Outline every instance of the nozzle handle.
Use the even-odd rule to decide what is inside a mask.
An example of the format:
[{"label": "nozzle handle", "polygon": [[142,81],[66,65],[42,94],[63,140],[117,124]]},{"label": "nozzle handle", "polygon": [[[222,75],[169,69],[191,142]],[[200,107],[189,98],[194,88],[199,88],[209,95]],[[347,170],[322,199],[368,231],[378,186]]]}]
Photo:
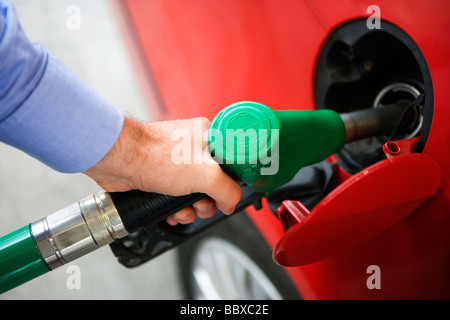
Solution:
[{"label": "nozzle handle", "polygon": [[164,220],[171,215],[192,204],[206,197],[204,193],[196,193],[180,196],[173,196],[136,190],[124,192],[112,192],[110,195],[122,221],[127,231],[131,233],[158,223]]}]

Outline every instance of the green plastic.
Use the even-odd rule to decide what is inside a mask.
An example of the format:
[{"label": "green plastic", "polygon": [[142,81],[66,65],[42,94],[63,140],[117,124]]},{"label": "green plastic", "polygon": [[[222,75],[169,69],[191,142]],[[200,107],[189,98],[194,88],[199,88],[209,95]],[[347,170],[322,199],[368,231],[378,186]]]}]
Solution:
[{"label": "green plastic", "polygon": [[28,225],[0,238],[0,294],[20,285],[49,271],[50,270],[42,259],[38,251],[35,246],[31,233],[31,225]]},{"label": "green plastic", "polygon": [[209,132],[209,142],[212,153],[216,161],[223,164],[225,170],[243,181],[256,191],[268,194],[276,188],[290,181],[301,168],[321,161],[342,149],[345,143],[346,137],[345,126],[339,114],[332,110],[327,109],[311,111],[275,111],[265,105],[255,102],[245,101],[233,104],[222,110],[212,121]]}]

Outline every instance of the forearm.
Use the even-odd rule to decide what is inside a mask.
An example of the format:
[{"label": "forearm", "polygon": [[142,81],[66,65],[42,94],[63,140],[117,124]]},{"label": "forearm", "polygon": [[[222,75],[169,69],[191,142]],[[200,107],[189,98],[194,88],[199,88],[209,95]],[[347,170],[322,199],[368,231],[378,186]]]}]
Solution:
[{"label": "forearm", "polygon": [[13,9],[7,2],[0,1],[0,140],[25,152],[58,171],[70,173],[84,171],[99,162],[115,143],[121,131],[123,120],[123,114],[95,90],[73,72],[63,63],[49,53],[38,44],[31,44],[20,27]]},{"label": "forearm", "polygon": [[58,171],[68,173],[81,172],[95,165],[108,151],[116,141],[121,131],[123,120],[123,114],[103,98],[93,89],[61,63],[54,58],[50,57],[46,70],[38,85],[35,89],[14,113],[0,123],[0,139],[4,142],[13,146],[25,152]]}]

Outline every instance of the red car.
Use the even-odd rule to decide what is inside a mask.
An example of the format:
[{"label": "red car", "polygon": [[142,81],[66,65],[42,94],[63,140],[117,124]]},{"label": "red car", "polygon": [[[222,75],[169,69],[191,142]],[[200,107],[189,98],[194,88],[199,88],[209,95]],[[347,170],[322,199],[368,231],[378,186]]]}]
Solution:
[{"label": "red car", "polygon": [[211,119],[223,108],[238,101],[257,101],[278,110],[306,110],[329,108],[342,113],[392,103],[404,103],[410,105],[415,114],[406,133],[375,137],[347,144],[342,151],[321,163],[301,170],[297,179],[262,200],[262,209],[256,210],[253,206],[186,241],[179,250],[188,298],[231,299],[450,299],[450,125],[450,108],[445,97],[450,81],[450,3],[446,1],[362,1],[292,0],[166,1],[124,0],[117,6],[142,76],[141,81],[147,88],[154,118],[159,120],[205,116]]}]

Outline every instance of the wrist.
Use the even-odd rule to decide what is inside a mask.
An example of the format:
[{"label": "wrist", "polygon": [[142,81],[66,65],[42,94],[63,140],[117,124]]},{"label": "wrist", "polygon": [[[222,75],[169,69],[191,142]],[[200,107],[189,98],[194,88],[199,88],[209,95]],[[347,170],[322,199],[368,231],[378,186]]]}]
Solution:
[{"label": "wrist", "polygon": [[144,125],[133,119],[125,117],[122,130],[117,140],[107,154],[95,165],[84,172],[88,176],[93,179],[96,183],[106,191],[115,192],[126,191],[138,188],[134,182],[135,178],[139,176],[135,169],[140,167],[139,163],[148,156],[142,151],[139,144],[143,141],[148,141],[148,134],[144,128]]}]

